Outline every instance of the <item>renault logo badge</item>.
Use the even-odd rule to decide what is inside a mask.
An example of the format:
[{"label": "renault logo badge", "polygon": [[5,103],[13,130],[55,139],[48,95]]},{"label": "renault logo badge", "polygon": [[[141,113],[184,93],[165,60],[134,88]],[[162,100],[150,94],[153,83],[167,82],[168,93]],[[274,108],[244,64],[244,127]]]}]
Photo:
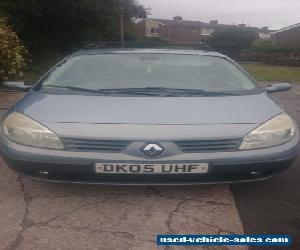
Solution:
[{"label": "renault logo badge", "polygon": [[145,155],[149,157],[154,157],[159,155],[164,151],[162,147],[160,145],[156,144],[147,144],[142,150]]}]

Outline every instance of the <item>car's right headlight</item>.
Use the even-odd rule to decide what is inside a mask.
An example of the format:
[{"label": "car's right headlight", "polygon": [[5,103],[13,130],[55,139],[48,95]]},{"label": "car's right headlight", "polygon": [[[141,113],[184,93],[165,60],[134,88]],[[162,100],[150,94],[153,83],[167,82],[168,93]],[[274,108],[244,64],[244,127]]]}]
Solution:
[{"label": "car's right headlight", "polygon": [[288,114],[282,113],[263,124],[251,132],[244,138],[240,147],[241,150],[255,149],[271,147],[277,146],[288,142],[295,136],[297,129],[295,124]]},{"label": "car's right headlight", "polygon": [[57,135],[53,132],[44,126],[25,115],[17,112],[15,112],[8,115],[4,120],[1,127],[4,134],[8,139],[17,143],[30,146],[42,148],[55,149],[63,149],[64,147],[61,141]]}]

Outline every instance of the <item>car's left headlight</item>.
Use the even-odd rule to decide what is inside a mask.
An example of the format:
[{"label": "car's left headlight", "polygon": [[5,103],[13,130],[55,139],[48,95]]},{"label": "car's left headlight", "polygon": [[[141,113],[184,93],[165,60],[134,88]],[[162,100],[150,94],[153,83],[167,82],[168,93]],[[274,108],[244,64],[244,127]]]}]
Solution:
[{"label": "car's left headlight", "polygon": [[64,147],[60,139],[55,133],[44,126],[25,115],[17,112],[14,112],[7,116],[4,120],[1,127],[4,134],[8,139],[15,142],[19,144],[36,147],[42,148],[55,149],[63,149]]},{"label": "car's left headlight", "polygon": [[284,113],[273,118],[257,128],[251,132],[244,138],[242,143],[240,147],[241,150],[255,149],[271,147],[277,146],[288,142],[295,136],[297,129],[295,124],[288,114]]}]

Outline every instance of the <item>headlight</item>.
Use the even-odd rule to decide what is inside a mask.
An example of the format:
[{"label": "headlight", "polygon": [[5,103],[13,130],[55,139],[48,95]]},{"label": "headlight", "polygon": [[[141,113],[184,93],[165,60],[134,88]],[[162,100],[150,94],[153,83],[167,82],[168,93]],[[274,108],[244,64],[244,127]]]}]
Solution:
[{"label": "headlight", "polygon": [[294,137],[296,132],[296,128],[295,124],[288,114],[283,113],[283,114],[277,116],[273,118],[254,130],[245,137],[240,147],[241,150],[252,149],[264,148],[271,147],[286,143]]},{"label": "headlight", "polygon": [[32,119],[18,112],[14,112],[7,117],[4,121],[2,125],[2,130],[5,136],[12,141],[21,144],[36,147],[42,148],[57,149],[64,149],[63,145],[59,138],[56,134]]}]

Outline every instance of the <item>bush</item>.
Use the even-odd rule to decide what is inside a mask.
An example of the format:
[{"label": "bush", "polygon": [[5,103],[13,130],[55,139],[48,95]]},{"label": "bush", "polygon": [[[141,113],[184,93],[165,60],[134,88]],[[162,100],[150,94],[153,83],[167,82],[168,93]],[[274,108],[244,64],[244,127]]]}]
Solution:
[{"label": "bush", "polygon": [[229,28],[222,30],[217,30],[208,41],[208,44],[214,49],[221,52],[231,56],[237,51],[244,49],[249,48],[254,41],[258,38],[258,36],[253,30],[249,28],[235,27],[229,27]]},{"label": "bush", "polygon": [[0,16],[0,83],[10,78],[22,75],[22,70],[25,65],[25,58],[26,50],[19,39],[15,32],[14,32],[8,27],[7,22],[5,18]]},{"label": "bush", "polygon": [[268,49],[264,49],[260,49],[242,50],[236,55],[235,59],[239,61],[250,62],[262,62],[274,65],[296,66],[300,66],[300,50],[292,50],[272,49],[266,48]]}]

